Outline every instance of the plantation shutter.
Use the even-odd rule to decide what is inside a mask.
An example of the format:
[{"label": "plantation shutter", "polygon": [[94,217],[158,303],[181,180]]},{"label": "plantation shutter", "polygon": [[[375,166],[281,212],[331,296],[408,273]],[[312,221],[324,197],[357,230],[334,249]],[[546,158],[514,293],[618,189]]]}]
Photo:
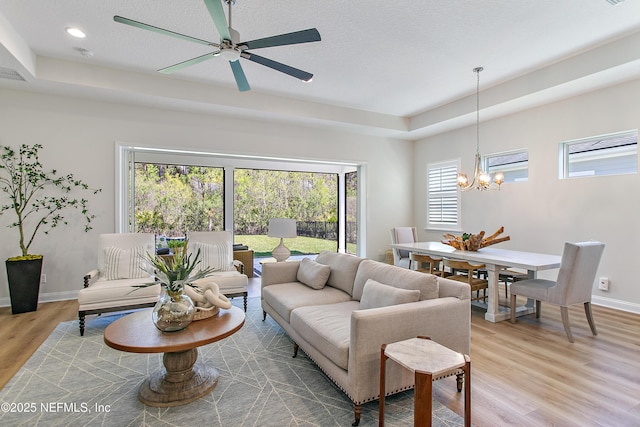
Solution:
[{"label": "plantation shutter", "polygon": [[458,167],[457,162],[447,162],[429,165],[428,164],[427,201],[428,228],[456,228],[459,223],[459,211],[460,197],[457,187],[457,179]]}]

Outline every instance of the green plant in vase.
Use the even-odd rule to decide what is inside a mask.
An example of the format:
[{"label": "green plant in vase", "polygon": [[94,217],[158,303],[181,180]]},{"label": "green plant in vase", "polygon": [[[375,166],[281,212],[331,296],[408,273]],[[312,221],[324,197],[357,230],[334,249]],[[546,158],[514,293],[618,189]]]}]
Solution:
[{"label": "green plant in vase", "polygon": [[[195,314],[195,307],[192,300],[183,292],[185,286],[191,286],[194,281],[206,277],[217,269],[208,267],[194,271],[200,263],[200,248],[192,259],[192,254],[187,254],[187,241],[184,246],[169,257],[152,255],[148,253],[145,259],[155,270],[156,280],[153,284],[159,283],[164,291],[154,309],[152,313],[152,318],[157,328],[165,332],[172,332],[184,329],[191,323]],[[152,284],[135,285],[135,287],[144,287]]]},{"label": "green plant in vase", "polygon": [[[18,245],[21,251],[21,255],[7,259],[6,263],[13,313],[18,313],[36,310],[39,290],[40,276],[43,255],[29,254],[30,247],[41,233],[47,234],[54,228],[68,223],[63,214],[70,209],[75,209],[81,212],[84,220],[84,231],[92,230],[90,224],[95,216],[89,213],[87,198],[74,196],[80,192],[99,193],[101,189],[92,189],[84,182],[76,178],[71,174],[61,175],[54,169],[46,171],[39,159],[40,144],[28,145],[23,143],[17,150],[11,147],[0,145],[0,189],[8,198],[8,203],[0,205],[0,216],[6,212],[13,213],[14,219],[7,227],[18,229]],[[34,276],[27,281],[22,280],[28,276]]]}]

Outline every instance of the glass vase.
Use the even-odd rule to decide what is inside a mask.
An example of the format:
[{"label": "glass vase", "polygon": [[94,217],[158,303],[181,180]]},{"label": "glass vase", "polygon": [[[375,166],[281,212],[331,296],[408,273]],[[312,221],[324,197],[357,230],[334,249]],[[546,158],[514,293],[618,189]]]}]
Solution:
[{"label": "glass vase", "polygon": [[170,291],[162,286],[162,293],[152,312],[152,319],[156,327],[163,332],[176,332],[184,329],[193,321],[196,310],[192,300],[180,290],[175,292]]}]

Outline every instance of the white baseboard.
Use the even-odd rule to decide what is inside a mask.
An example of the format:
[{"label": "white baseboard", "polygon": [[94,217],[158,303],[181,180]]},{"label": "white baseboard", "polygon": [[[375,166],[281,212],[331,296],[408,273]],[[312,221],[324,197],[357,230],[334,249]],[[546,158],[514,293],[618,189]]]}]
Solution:
[{"label": "white baseboard", "polygon": [[632,303],[624,301],[612,299],[612,298],[597,296],[592,296],[592,304],[606,307],[623,311],[635,313],[640,315],[640,304]]},{"label": "white baseboard", "polygon": [[[66,291],[64,292],[60,292],[40,293],[38,302],[41,303],[68,300],[73,300],[77,299],[78,291]],[[10,297],[0,298],[0,307],[10,306]]]}]

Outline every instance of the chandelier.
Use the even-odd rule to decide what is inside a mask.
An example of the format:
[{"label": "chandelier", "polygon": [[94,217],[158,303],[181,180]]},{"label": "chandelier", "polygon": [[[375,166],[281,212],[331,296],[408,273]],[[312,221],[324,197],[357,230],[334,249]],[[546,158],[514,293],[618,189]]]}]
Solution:
[{"label": "chandelier", "polygon": [[480,123],[479,116],[480,106],[479,102],[480,90],[480,79],[479,75],[482,70],[483,72],[483,67],[477,67],[472,70],[477,74],[476,107],[476,149],[473,180],[470,183],[467,175],[463,173],[458,173],[457,178],[457,184],[462,191],[467,191],[472,189],[481,190],[499,190],[501,185],[504,181],[504,175],[500,172],[496,173],[492,181],[491,175],[482,169],[482,164],[479,146],[480,141],[479,132]]}]

